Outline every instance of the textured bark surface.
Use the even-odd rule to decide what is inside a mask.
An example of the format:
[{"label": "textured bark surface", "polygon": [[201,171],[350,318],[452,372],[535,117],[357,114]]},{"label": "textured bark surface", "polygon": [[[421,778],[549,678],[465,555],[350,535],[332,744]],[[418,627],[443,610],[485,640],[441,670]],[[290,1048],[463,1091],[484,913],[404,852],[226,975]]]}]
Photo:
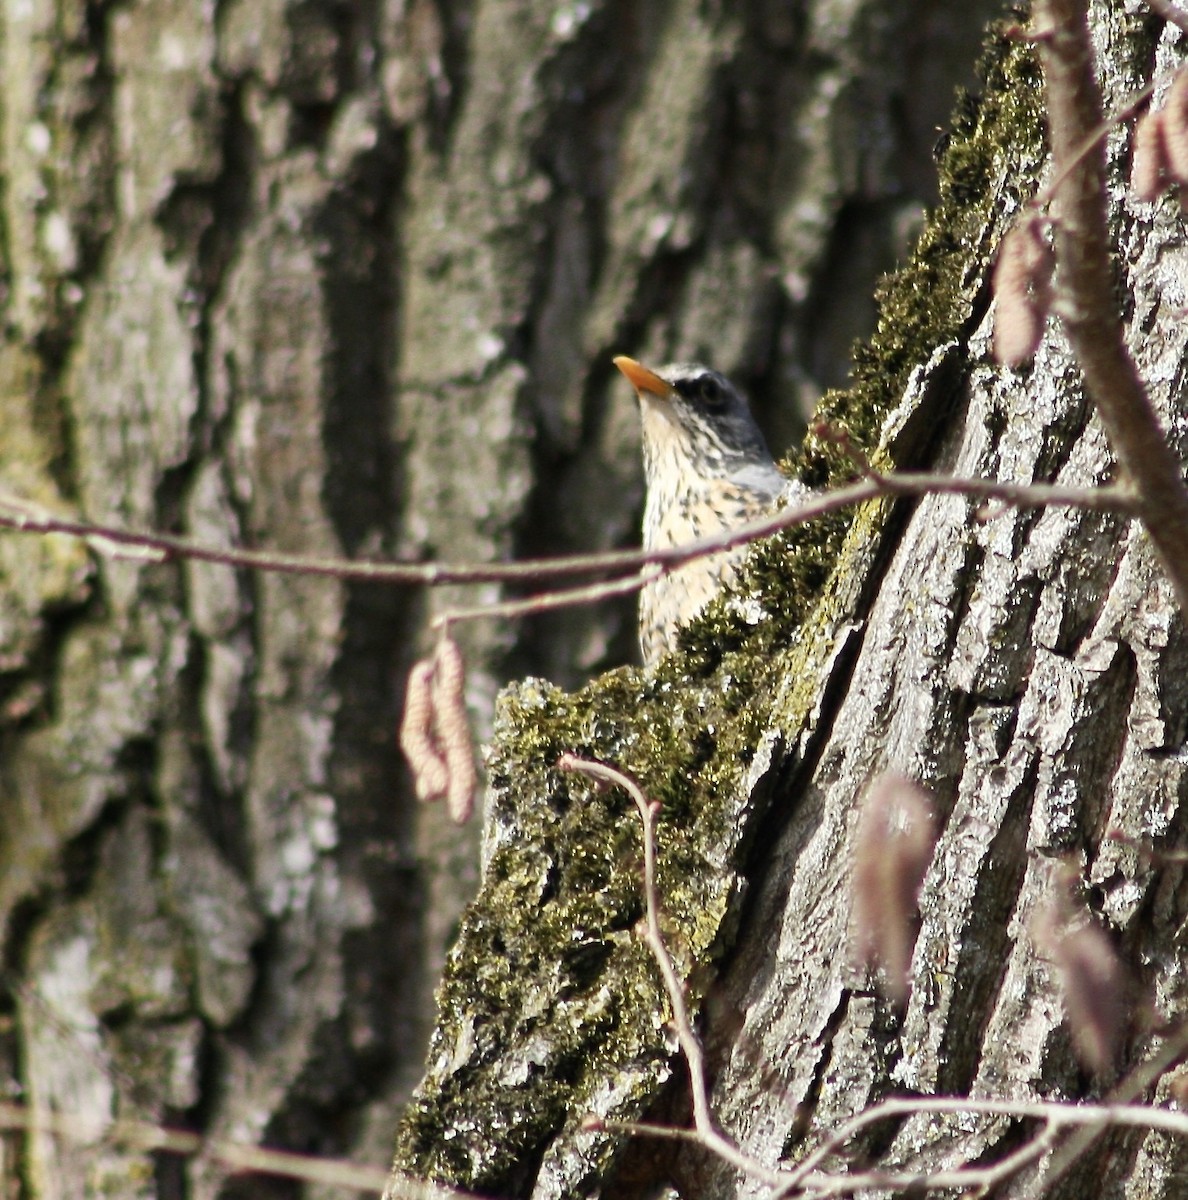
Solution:
[{"label": "textured bark surface", "polygon": [[[698,3],[360,2],[23,0],[0,9],[1,486],[25,500],[90,519],[307,553],[472,558],[616,545],[632,539],[641,494],[634,399],[609,366],[610,352],[705,357],[752,389],[776,445],[787,444],[805,406],[845,374],[850,339],[870,322],[872,281],[895,257],[932,186],[931,144],[972,64],[986,10],[901,3],[715,6]],[[435,979],[478,870],[477,835],[415,808],[392,743],[402,675],[423,644],[427,613],[458,598],[113,556],[104,545],[0,536],[0,911],[9,1015],[0,1046],[8,1093],[92,1124],[81,1144],[30,1135],[1,1166],[33,1196],[292,1194],[262,1181],[228,1185],[219,1170],[115,1149],[99,1136],[116,1115],[182,1123],[218,1136],[387,1161],[398,1109],[421,1073]],[[569,686],[635,652],[628,604],[521,625],[465,627],[471,708],[484,731],[501,681],[536,671]]]},{"label": "textured bark surface", "polygon": [[[647,1195],[667,1179],[685,1196],[764,1195],[764,1188],[699,1155],[581,1129],[583,1115],[689,1120],[659,987],[630,928],[639,915],[637,843],[626,804],[549,769],[562,750],[603,758],[630,772],[662,803],[661,882],[676,957],[700,997],[721,1127],[769,1166],[796,1156],[844,1119],[891,1092],[1058,1098],[1094,1097],[1158,1046],[1147,1010],[1183,1018],[1184,871],[1135,847],[1179,847],[1183,837],[1188,641],[1145,534],[1119,518],[1058,510],[977,514],[974,503],[950,497],[862,513],[832,536],[834,572],[813,602],[803,596],[821,541],[788,537],[754,556],[750,589],[688,632],[684,651],[647,676],[619,672],[570,697],[529,681],[505,696],[492,759],[493,792],[483,887],[448,966],[429,1073],[402,1129],[396,1166],[510,1196]],[[985,105],[967,111],[949,150],[947,204],[926,237],[919,263],[888,290],[884,321],[852,394],[829,404],[880,457],[1017,482],[1104,483],[1115,468],[1055,321],[1033,366],[1013,372],[990,363],[985,266],[1005,224],[1042,178],[1038,74],[1016,47],[994,69]],[[905,773],[934,791],[942,833],[923,889],[909,1005],[898,1013],[851,960],[847,894],[858,801],[870,780],[887,769]],[[1173,198],[1148,206],[1125,199],[1128,137],[1111,138],[1112,217],[1130,346],[1182,460],[1186,445],[1183,221]],[[1055,973],[1030,932],[1059,862],[1074,865],[1086,917],[1107,932],[1138,981],[1130,1033],[1116,1070],[1092,1079],[1074,1057]],[[1046,1195],[1180,1196],[1188,1146],[1135,1130],[1109,1135]],[[1027,1132],[1018,1122],[925,1119],[882,1130],[863,1147],[883,1165],[926,1171],[1005,1155]],[[1105,5],[1092,15],[1108,111],[1183,56],[1180,39]],[[1046,1161],[1001,1189],[1004,1195],[1038,1195]],[[824,454],[810,445],[798,467],[819,482]],[[1166,1098],[1171,1077],[1148,1098]]]}]

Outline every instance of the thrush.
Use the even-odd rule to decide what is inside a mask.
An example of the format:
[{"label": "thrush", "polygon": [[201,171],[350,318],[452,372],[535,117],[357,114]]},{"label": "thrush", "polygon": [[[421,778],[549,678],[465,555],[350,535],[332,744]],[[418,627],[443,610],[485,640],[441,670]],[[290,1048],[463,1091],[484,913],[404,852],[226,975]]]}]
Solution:
[{"label": "thrush", "polygon": [[[613,361],[635,388],[640,402],[646,491],[642,538],[645,550],[679,545],[738,526],[770,509],[789,482],[778,470],[744,398],[724,376],[698,363],[678,363],[652,370],[624,355]],[[745,546],[696,560],[644,586],[640,593],[639,634],[644,663],[650,664],[676,645],[676,631],[700,612],[725,584],[732,580]]]}]

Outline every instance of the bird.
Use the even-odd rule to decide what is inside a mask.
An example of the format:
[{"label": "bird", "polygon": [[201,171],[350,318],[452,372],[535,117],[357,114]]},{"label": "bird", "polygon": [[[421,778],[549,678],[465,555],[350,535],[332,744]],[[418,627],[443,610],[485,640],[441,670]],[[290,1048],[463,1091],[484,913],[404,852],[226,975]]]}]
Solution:
[{"label": "bird", "polygon": [[[643,548],[649,550],[680,545],[736,527],[768,511],[791,483],[778,469],[742,394],[723,375],[700,363],[678,362],[653,370],[622,354],[612,360],[638,393],[642,422],[642,446],[646,491],[642,531]],[[692,620],[734,575],[746,546],[700,558],[643,586],[639,606],[639,639],[644,664],[650,665],[676,646],[678,629]]]}]

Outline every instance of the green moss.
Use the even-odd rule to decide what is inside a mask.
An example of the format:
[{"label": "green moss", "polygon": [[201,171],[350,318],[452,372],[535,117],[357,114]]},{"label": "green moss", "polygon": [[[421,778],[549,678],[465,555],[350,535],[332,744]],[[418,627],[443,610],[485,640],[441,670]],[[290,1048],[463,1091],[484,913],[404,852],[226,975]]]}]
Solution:
[{"label": "green moss", "polygon": [[[1030,197],[1003,193],[1018,181],[1034,179],[1044,154],[1041,78],[1032,47],[1022,42],[1004,39],[1001,28],[994,30],[978,72],[983,82],[983,98],[959,94],[953,126],[939,161],[941,203],[926,224],[910,263],[886,278],[876,295],[880,312],[871,341],[855,346],[851,388],[827,393],[817,409],[816,420],[845,428],[856,445],[872,455],[877,451],[882,421],[898,402],[911,371],[947,340],[958,339],[983,310],[987,268],[1013,207]],[[793,473],[812,486],[838,484],[854,470],[840,449],[810,436],[788,464]]]},{"label": "green moss", "polygon": [[[607,761],[634,776],[662,807],[658,831],[660,886],[674,953],[686,978],[697,980],[728,940],[756,804],[744,780],[765,730],[779,727],[791,742],[813,705],[838,629],[856,613],[890,506],[876,503],[774,537],[751,553],[737,594],[717,600],[682,636],[681,649],[650,672],[614,671],[571,696],[533,680],[511,687],[501,697],[492,762],[488,860],[481,894],[468,912],[439,993],[441,1016],[432,1044],[428,1074],[399,1134],[397,1168],[473,1190],[508,1195],[523,1193],[551,1145],[574,1135],[586,1110],[627,1120],[641,1112],[671,1071],[672,1051],[656,969],[632,931],[641,914],[639,829],[628,797],[554,769],[563,752]],[[987,100],[963,99],[942,166],[942,200],[911,262],[883,285],[877,333],[856,352],[853,387],[826,395],[818,414],[884,466],[893,453],[879,442],[886,417],[901,400],[910,371],[978,320],[982,283],[1007,207],[1000,180],[1031,177],[1042,153],[1035,71],[1029,48],[999,38],[984,63]],[[845,482],[854,469],[836,445],[811,435],[788,463],[789,471],[816,488]],[[593,1170],[605,1169],[617,1145],[608,1135],[586,1135],[596,1147]]]},{"label": "green moss", "polygon": [[[912,369],[927,361],[937,346],[962,339],[984,314],[988,297],[984,284],[1002,232],[1019,205],[1030,197],[1009,190],[1021,180],[1034,180],[1045,155],[1041,77],[1032,46],[1004,36],[1001,25],[993,30],[978,72],[984,84],[983,98],[959,94],[953,126],[940,160],[940,204],[925,226],[910,262],[884,280],[877,294],[879,315],[872,339],[854,346],[851,387],[826,393],[817,408],[813,422],[840,431],[881,470],[918,465],[900,460],[881,437],[885,419],[900,404]],[[854,558],[841,555],[856,516],[851,512],[833,515],[767,540],[750,555],[739,591],[754,596],[772,617],[753,630],[738,619],[739,605],[724,597],[683,635],[682,646],[698,659],[712,661],[715,647],[749,645],[761,661],[790,644],[840,564],[852,573]],[[817,490],[840,486],[854,479],[856,466],[837,442],[810,431],[802,445],[786,457],[785,472]],[[868,507],[867,530],[874,538],[891,507],[877,502]],[[763,602],[762,597],[778,597],[779,603]]]},{"label": "green moss", "polygon": [[554,764],[564,751],[615,763],[642,781],[660,804],[660,884],[678,958],[689,966],[708,955],[726,914],[732,884],[717,849],[730,843],[731,791],[741,764],[736,751],[726,750],[714,731],[737,722],[737,697],[717,689],[676,691],[669,681],[621,670],[570,696],[532,680],[505,691],[499,709],[489,817],[494,836],[481,893],[467,915],[438,997],[443,1017],[431,1048],[429,1076],[402,1127],[398,1162],[402,1169],[486,1191],[514,1191],[517,1174],[540,1153],[543,1139],[593,1106],[593,1094],[612,1080],[625,1087],[637,1109],[669,1072],[669,1050],[660,1026],[666,1006],[653,962],[632,931],[642,914],[640,829],[630,799],[617,789],[599,789],[580,776],[559,773]]}]

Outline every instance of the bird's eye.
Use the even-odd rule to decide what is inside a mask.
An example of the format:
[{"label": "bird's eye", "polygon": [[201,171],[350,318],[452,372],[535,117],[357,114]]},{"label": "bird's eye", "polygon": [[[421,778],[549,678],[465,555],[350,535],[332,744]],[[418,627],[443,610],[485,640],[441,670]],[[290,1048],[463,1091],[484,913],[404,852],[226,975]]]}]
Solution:
[{"label": "bird's eye", "polygon": [[699,382],[699,395],[702,402],[707,408],[714,409],[720,408],[725,403],[725,394],[723,388],[713,376],[707,375],[701,378]]}]

